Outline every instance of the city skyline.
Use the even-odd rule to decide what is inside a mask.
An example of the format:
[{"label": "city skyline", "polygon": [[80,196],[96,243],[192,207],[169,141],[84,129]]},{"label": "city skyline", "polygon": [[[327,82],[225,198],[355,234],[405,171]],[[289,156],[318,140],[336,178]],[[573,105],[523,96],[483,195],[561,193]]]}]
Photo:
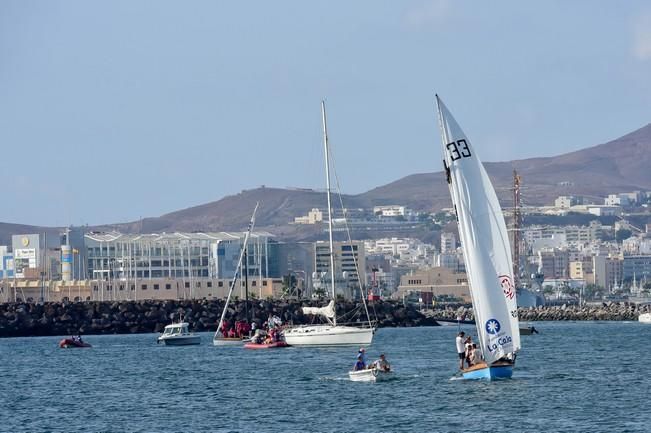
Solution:
[{"label": "city skyline", "polygon": [[170,2],[109,3],[4,1],[0,6],[0,133],[5,162],[0,177],[6,191],[1,222],[56,226],[126,222],[202,204],[257,186],[323,188],[319,100],[326,98],[335,163],[344,192],[356,194],[414,173],[440,171],[439,140],[433,97],[438,91],[464,125],[485,162],[555,155],[603,143],[646,125],[651,118],[651,6],[641,1],[621,5],[553,2],[535,7],[514,2],[486,5],[441,1],[305,4],[298,2],[248,5],[196,2],[191,7]]}]

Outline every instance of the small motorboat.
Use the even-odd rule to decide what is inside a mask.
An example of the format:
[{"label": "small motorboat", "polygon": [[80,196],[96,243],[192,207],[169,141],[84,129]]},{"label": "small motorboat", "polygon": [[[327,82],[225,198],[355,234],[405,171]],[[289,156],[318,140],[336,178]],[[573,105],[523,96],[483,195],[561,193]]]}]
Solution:
[{"label": "small motorboat", "polygon": [[244,344],[244,348],[249,349],[269,349],[278,348],[291,347],[288,343],[283,340],[269,343],[257,343],[250,341]]},{"label": "small motorboat", "polygon": [[166,345],[176,346],[193,345],[200,345],[200,336],[189,331],[189,325],[186,321],[165,326],[163,334],[157,339],[157,343],[163,343]]},{"label": "small motorboat", "polygon": [[538,334],[539,332],[533,325],[527,326],[522,326],[522,324],[519,328],[520,335],[529,335]]},{"label": "small motorboat", "polygon": [[641,323],[647,324],[651,324],[651,313],[643,313],[639,315],[638,320]]},{"label": "small motorboat", "polygon": [[92,345],[82,340],[81,337],[70,337],[72,338],[68,338],[62,339],[59,343],[59,347],[62,348],[87,348],[92,347]]},{"label": "small motorboat", "polygon": [[374,382],[387,380],[391,377],[392,373],[391,371],[387,371],[376,368],[369,368],[371,369],[366,369],[354,371],[349,371],[349,377],[351,381],[355,381]]}]

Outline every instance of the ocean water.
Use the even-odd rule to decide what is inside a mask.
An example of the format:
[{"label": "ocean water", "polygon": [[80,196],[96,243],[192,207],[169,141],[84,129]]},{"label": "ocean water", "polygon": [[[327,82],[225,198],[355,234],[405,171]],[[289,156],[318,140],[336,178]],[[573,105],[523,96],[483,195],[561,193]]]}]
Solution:
[{"label": "ocean water", "polygon": [[0,339],[0,431],[7,432],[204,432],[456,432],[469,431],[552,432],[651,432],[651,373],[647,353],[651,343],[651,326],[622,322],[594,323],[540,322],[534,324],[541,334],[522,337],[523,349],[519,355],[513,379],[489,382],[455,380],[457,361],[454,343],[457,327],[380,329],[367,351],[371,359],[385,352],[396,373],[391,381],[376,383],[349,382],[346,374],[354,362],[357,348],[292,348],[254,352],[237,347],[212,347],[210,334],[203,334],[201,346],[167,347],[156,344],[156,334],[97,336],[84,338],[95,347],[88,349],[58,349],[56,337]]}]

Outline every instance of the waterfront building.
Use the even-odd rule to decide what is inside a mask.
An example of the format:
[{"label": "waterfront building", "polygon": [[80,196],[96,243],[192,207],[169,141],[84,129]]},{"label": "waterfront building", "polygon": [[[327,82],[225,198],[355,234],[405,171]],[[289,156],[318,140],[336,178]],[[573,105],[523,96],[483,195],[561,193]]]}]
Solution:
[{"label": "waterfront building", "polygon": [[446,296],[460,299],[466,302],[471,302],[470,293],[466,274],[455,272],[447,268],[441,267],[434,267],[414,271],[400,277],[400,284],[397,292],[392,296],[397,299],[401,299],[404,296],[408,296],[413,293],[418,295],[420,299],[423,299],[423,303],[431,305],[432,300],[440,296]]},{"label": "waterfront building", "polygon": [[545,278],[556,279],[567,279],[569,276],[569,254],[567,250],[555,249],[550,250],[541,250],[539,253],[539,259],[542,266],[542,272],[545,276]]},{"label": "waterfront building", "polygon": [[[124,234],[117,232],[90,232],[85,235],[87,258],[87,273],[91,279],[116,279],[123,280],[165,278],[179,278],[183,279],[204,278],[226,279],[234,277],[245,233],[241,232],[148,234]],[[252,232],[248,248],[248,271],[250,276],[259,275],[263,277],[269,277],[269,251],[268,246],[271,235],[265,232]]]},{"label": "waterfront building", "polygon": [[620,256],[594,256],[593,259],[594,284],[598,286],[603,287],[610,292],[611,292],[622,287],[623,281],[623,258]]},{"label": "waterfront building", "polygon": [[7,250],[9,250],[8,246],[0,246],[0,279],[14,278],[13,254]]},{"label": "waterfront building", "polygon": [[643,279],[651,280],[651,255],[623,255],[622,272],[622,279],[627,280],[632,280],[636,278],[638,282]]},{"label": "waterfront building", "polygon": [[[366,282],[366,265],[364,243],[363,241],[353,241],[352,243],[346,242],[334,242],[333,245],[335,269],[335,290],[337,294],[342,296],[346,299],[356,298],[360,296],[360,282]],[[330,259],[329,246],[328,242],[319,241],[314,244],[315,252],[315,270],[312,281],[315,292],[326,294],[331,286]]]}]

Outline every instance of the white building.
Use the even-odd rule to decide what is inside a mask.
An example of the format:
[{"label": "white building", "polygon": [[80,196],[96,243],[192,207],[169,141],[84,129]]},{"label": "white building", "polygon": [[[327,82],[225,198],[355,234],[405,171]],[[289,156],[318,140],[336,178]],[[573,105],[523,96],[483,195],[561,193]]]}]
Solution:
[{"label": "white building", "polygon": [[294,222],[296,224],[314,224],[319,223],[323,221],[323,212],[317,208],[313,208],[312,210],[308,212],[307,216],[295,217]]},{"label": "white building", "polygon": [[407,217],[412,215],[412,211],[405,206],[393,205],[387,206],[374,206],[373,211],[376,216],[389,217],[399,217],[397,216]]},{"label": "white building", "polygon": [[441,232],[441,254],[445,254],[455,252],[457,247],[457,242],[455,233],[450,232]]}]

